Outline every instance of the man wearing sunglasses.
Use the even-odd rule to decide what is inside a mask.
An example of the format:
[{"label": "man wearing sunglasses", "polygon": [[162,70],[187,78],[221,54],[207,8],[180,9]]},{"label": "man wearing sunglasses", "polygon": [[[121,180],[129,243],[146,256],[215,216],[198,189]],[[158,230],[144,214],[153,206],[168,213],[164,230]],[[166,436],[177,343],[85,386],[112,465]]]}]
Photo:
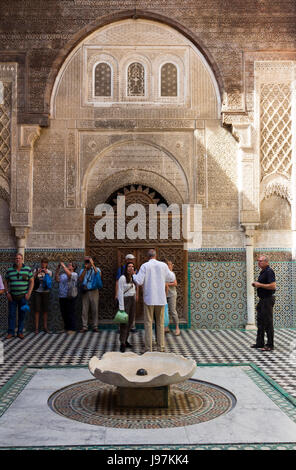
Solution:
[{"label": "man wearing sunglasses", "polygon": [[19,339],[24,339],[23,331],[26,311],[25,307],[30,298],[34,285],[34,277],[31,268],[23,263],[23,255],[19,253],[15,257],[15,262],[12,267],[8,268],[5,277],[4,284],[8,302],[8,308],[9,312],[8,319],[8,333],[5,339],[9,339],[15,336],[16,316],[16,312],[18,308],[18,326],[17,335]]}]

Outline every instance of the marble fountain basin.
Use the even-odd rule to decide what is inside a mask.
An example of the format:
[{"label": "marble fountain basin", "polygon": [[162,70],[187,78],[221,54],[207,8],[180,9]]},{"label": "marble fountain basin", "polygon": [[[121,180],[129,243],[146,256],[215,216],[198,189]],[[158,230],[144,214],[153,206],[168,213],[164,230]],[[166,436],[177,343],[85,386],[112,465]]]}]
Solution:
[{"label": "marble fountain basin", "polygon": [[[122,352],[107,352],[102,356],[101,360],[95,356],[89,361],[89,370],[94,377],[105,383],[119,387],[140,388],[166,387],[186,380],[192,377],[197,367],[195,361],[173,353],[147,352],[142,355],[138,355],[132,352],[120,353]],[[137,371],[144,369],[148,375],[137,375]]]}]

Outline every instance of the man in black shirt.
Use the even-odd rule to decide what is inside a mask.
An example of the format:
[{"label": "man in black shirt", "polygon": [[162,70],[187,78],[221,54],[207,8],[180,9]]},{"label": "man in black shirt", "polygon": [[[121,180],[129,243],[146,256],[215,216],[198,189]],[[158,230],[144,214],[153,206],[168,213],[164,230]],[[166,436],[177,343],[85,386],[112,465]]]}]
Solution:
[{"label": "man in black shirt", "polygon": [[[274,293],[276,288],[275,275],[274,271],[269,267],[269,258],[265,255],[260,255],[258,259],[258,265],[261,269],[257,282],[252,283],[253,287],[257,288],[257,294],[260,300],[256,307],[257,313],[257,327],[258,327],[256,343],[251,348],[261,348],[265,351],[272,351],[274,347],[273,338],[274,340],[273,315],[273,308],[275,301]],[[267,337],[267,343],[265,347],[264,343],[264,335],[266,331]]]}]

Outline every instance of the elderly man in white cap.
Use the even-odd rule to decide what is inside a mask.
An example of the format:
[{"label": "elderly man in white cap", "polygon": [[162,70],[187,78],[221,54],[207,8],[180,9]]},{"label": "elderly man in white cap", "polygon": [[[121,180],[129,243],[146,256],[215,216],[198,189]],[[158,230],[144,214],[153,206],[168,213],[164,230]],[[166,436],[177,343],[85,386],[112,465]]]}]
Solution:
[{"label": "elderly man in white cap", "polygon": [[[116,278],[115,298],[116,299],[117,299],[118,293],[118,283],[119,279],[124,273],[125,267],[128,261],[129,262],[134,262],[134,264],[136,259],[135,256],[132,254],[127,254],[125,257],[125,264],[119,267],[117,271]],[[136,331],[135,319],[132,325],[130,330],[132,333],[136,333],[137,329]],[[137,270],[134,271],[137,272]]]},{"label": "elderly man in white cap", "polygon": [[145,341],[145,351],[152,351],[152,327],[154,315],[155,315],[157,331],[157,349],[161,352],[165,352],[164,325],[164,316],[165,304],[167,303],[166,292],[166,283],[171,283],[175,281],[174,273],[170,271],[166,263],[156,260],[156,252],[153,248],[148,251],[149,261],[141,265],[141,267],[138,274],[133,274],[133,279],[136,284],[140,286],[143,285],[144,313]]}]

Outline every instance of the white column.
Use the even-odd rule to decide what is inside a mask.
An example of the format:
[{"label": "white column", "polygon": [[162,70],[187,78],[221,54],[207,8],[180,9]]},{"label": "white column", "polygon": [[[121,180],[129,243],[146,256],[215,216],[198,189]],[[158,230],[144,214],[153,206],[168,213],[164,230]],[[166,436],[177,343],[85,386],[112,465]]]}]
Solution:
[{"label": "white column", "polygon": [[246,258],[246,271],[247,293],[247,313],[248,317],[247,322],[245,329],[250,330],[256,329],[255,320],[255,290],[252,284],[254,281],[254,229],[245,228],[245,236]]}]

